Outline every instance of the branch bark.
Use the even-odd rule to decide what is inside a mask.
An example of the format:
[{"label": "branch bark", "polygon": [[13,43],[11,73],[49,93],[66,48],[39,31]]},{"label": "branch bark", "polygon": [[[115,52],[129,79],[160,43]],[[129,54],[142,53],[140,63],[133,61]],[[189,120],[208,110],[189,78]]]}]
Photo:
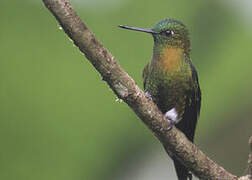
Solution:
[{"label": "branch bark", "polygon": [[194,175],[195,175],[201,179],[226,180],[236,180],[238,177],[228,172],[209,158],[199,149],[186,138],[183,133],[176,129],[175,127],[168,131],[169,124],[169,120],[165,119],[155,104],[147,98],[146,98],[144,93],[136,84],[133,80],[120,66],[116,59],[103,46],[95,37],[94,35],[82,21],[67,0],[43,0],[45,5],[55,17],[67,35],[72,39],[74,43],[93,65],[117,96],[129,105],[129,106],[156,136],[163,145],[167,151],[171,151],[174,155],[192,171]]}]

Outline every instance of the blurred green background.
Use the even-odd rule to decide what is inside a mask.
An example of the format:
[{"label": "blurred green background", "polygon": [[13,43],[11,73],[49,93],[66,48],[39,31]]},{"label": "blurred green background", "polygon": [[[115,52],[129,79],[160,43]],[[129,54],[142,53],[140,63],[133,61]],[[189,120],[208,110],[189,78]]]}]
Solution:
[{"label": "blurred green background", "polygon": [[[149,179],[174,179],[174,170],[170,160],[157,140],[130,109],[127,105],[116,101],[116,97],[94,69],[62,31],[54,18],[39,0],[13,0],[11,1],[0,1],[0,139],[0,179],[7,180],[60,180]],[[183,21],[189,29],[191,34],[192,50],[191,56],[198,71],[203,97],[201,115],[196,134],[196,144],[210,157],[228,170],[237,175],[243,175],[247,165],[248,148],[247,143],[251,134],[252,81],[251,76],[252,58],[252,31],[251,14],[252,2],[243,0],[222,1],[214,0],[201,1],[197,0],[192,2],[187,0],[178,1],[110,0],[72,0],[71,3],[88,26],[117,59],[125,70],[134,78],[138,85],[142,87],[141,72],[144,66],[151,57],[153,41],[151,36],[141,33],[127,31],[117,28],[117,24],[122,24],[146,28],[151,27],[162,18],[171,17]]]}]

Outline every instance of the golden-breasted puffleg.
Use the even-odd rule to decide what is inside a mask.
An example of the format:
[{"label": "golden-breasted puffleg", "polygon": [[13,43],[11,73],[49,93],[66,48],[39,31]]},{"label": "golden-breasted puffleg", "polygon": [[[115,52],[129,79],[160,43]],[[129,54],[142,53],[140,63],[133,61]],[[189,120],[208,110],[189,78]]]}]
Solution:
[{"label": "golden-breasted puffleg", "polygon": [[[151,59],[145,67],[143,71],[144,90],[145,90],[147,96],[153,100],[164,115],[166,117],[171,120],[176,127],[183,132],[192,143],[194,139],[195,130],[200,111],[201,101],[201,93],[198,80],[197,72],[190,59],[190,42],[188,30],[184,24],[174,19],[164,19],[156,24],[152,29],[145,29],[119,25],[119,27],[132,30],[144,32],[151,34],[154,40],[153,55]],[[192,179],[192,176],[188,169],[179,161],[173,155],[173,159],[177,175],[179,180],[183,180]]]}]

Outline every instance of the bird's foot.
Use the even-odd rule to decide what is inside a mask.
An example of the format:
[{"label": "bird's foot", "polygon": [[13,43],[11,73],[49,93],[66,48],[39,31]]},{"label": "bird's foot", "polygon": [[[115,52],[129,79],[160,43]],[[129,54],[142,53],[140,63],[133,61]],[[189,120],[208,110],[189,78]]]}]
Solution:
[{"label": "bird's foot", "polygon": [[173,108],[171,109],[165,113],[164,117],[170,120],[170,123],[167,129],[168,131],[171,130],[174,125],[178,123],[178,122],[182,119],[178,117],[178,114],[175,108]]},{"label": "bird's foot", "polygon": [[151,94],[147,91],[146,90],[145,95],[148,99],[152,101],[153,100]]},{"label": "bird's foot", "polygon": [[192,180],[192,173],[190,171],[188,175],[188,180]]}]

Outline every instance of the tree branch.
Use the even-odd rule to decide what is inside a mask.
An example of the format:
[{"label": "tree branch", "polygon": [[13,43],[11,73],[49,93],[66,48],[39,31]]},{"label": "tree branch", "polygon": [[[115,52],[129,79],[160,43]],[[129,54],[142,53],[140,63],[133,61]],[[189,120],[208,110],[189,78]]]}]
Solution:
[{"label": "tree branch", "polygon": [[66,33],[73,41],[74,43],[93,65],[117,96],[130,106],[137,115],[155,135],[163,145],[167,151],[170,151],[194,173],[195,175],[201,179],[232,180],[238,179],[237,176],[233,175],[217,164],[209,158],[199,149],[186,138],[183,133],[182,133],[174,127],[169,131],[167,130],[169,126],[169,120],[165,119],[163,115],[155,104],[147,98],[146,98],[144,93],[136,84],[133,80],[120,66],[116,60],[103,46],[95,37],[94,35],[82,21],[67,0],[43,0],[45,5],[55,17]]}]

